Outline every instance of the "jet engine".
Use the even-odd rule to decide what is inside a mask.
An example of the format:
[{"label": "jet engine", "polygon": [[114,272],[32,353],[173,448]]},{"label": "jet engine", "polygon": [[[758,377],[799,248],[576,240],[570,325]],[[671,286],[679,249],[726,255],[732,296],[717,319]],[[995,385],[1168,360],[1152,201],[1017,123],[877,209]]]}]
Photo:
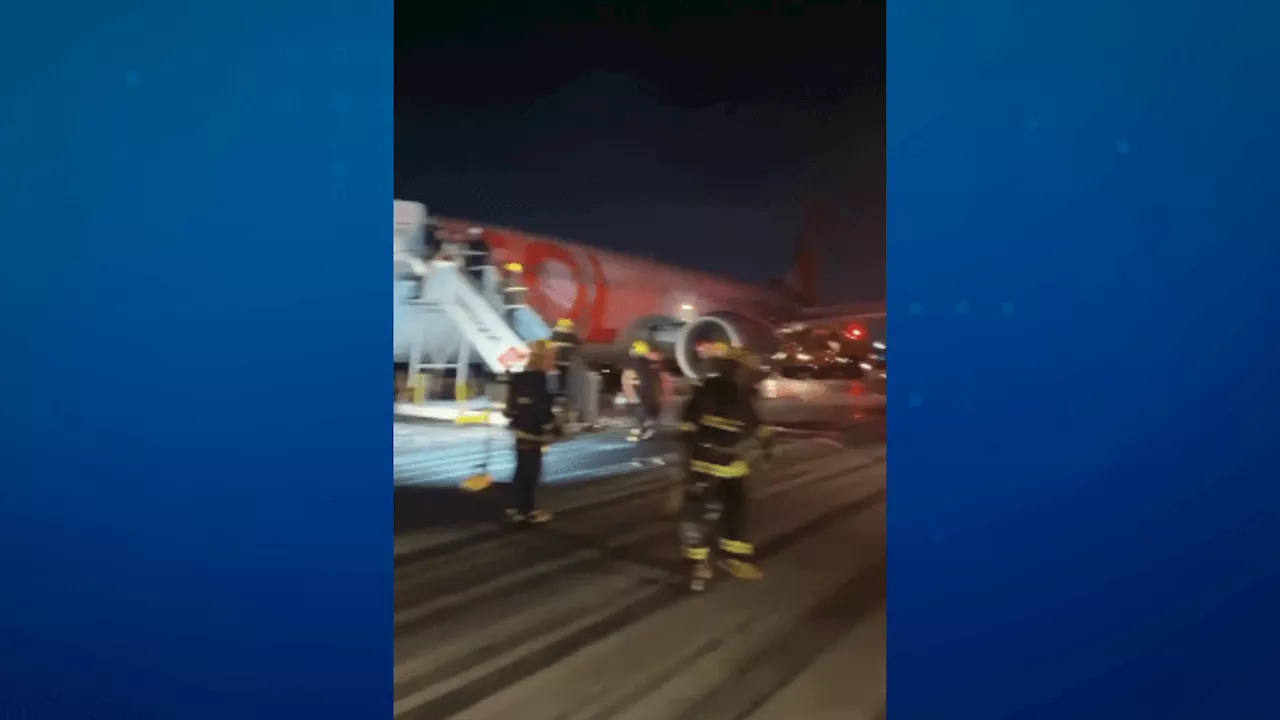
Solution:
[{"label": "jet engine", "polygon": [[704,377],[707,372],[704,360],[699,356],[698,348],[706,344],[723,343],[742,348],[754,353],[767,356],[775,351],[778,344],[771,327],[740,314],[732,312],[717,312],[702,316],[691,322],[680,326],[673,343],[673,354],[680,369],[687,378],[696,379]]}]

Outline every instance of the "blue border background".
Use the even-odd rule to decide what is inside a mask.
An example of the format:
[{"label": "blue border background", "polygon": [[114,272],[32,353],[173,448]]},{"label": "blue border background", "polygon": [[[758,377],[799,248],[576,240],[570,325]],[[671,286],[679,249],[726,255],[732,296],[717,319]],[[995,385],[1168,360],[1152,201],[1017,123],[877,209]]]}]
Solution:
[{"label": "blue border background", "polygon": [[384,367],[391,334],[384,271],[392,198],[393,12],[389,0],[21,4],[6,8],[0,27],[0,201],[2,205],[0,431],[0,558],[0,716],[21,717],[274,718],[376,718],[390,712],[392,655],[391,446]]},{"label": "blue border background", "polygon": [[889,717],[894,720],[1032,718],[1280,718],[1275,689],[1280,658],[1280,472],[1277,468],[1280,239],[1276,219],[1278,153],[1274,3],[1074,2],[903,0],[888,4],[888,212],[890,337],[895,359],[890,411]]},{"label": "blue border background", "polygon": [[[46,716],[195,718],[380,717],[391,701],[391,504],[384,361],[389,329],[382,273],[391,186],[392,14],[390,2],[337,0],[326,5],[263,0],[199,5],[146,2],[78,7],[29,5],[7,11],[0,45],[2,202],[0,444],[5,454],[0,522],[0,708]],[[1243,4],[920,2],[890,4],[889,244],[895,375],[891,414],[890,705],[894,718],[1274,717],[1278,590],[1275,360],[1279,260],[1273,216],[1276,111],[1271,47],[1275,10],[1245,12]]]}]

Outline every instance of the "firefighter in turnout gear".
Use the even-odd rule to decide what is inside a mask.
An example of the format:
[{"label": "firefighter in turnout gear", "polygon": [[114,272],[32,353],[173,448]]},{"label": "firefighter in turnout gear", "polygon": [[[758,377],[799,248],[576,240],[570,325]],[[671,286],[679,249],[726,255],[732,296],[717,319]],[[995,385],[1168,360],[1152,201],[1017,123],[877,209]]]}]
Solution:
[{"label": "firefighter in turnout gear", "polygon": [[526,304],[526,295],[527,289],[523,284],[523,266],[517,262],[509,262],[502,267],[501,284],[504,312],[504,317],[510,325],[516,325],[516,309]]},{"label": "firefighter in turnout gear", "polygon": [[524,370],[512,376],[509,383],[508,400],[504,413],[510,421],[509,427],[515,431],[515,447],[516,463],[512,484],[515,497],[515,506],[507,511],[508,517],[515,523],[545,523],[551,518],[550,513],[536,508],[537,487],[542,478],[542,456],[547,446],[554,438],[556,426],[553,404],[554,399],[548,388],[548,371],[552,366],[554,357],[546,341],[539,340],[533,344]]},{"label": "firefighter in turnout gear", "polygon": [[490,264],[488,248],[484,238],[483,228],[473,227],[468,229],[463,261],[464,266],[478,287],[484,288],[484,268]]},{"label": "firefighter in turnout gear", "polygon": [[556,323],[549,342],[555,355],[554,361],[556,372],[555,396],[558,413],[564,424],[573,424],[576,420],[577,398],[574,397],[576,362],[581,341],[576,333],[575,324],[570,318],[561,318]]},{"label": "firefighter in turnout gear", "polygon": [[748,501],[746,483],[750,471],[747,454],[758,440],[766,462],[772,457],[772,433],[759,420],[748,378],[750,358],[734,348],[729,348],[713,362],[713,373],[697,387],[684,410],[681,427],[686,441],[688,472],[681,522],[681,533],[685,556],[691,563],[691,590],[702,591],[713,576],[712,554],[714,541],[719,566],[733,576],[742,579],[758,579],[764,576],[750,561],[755,549],[747,538],[746,525]]}]

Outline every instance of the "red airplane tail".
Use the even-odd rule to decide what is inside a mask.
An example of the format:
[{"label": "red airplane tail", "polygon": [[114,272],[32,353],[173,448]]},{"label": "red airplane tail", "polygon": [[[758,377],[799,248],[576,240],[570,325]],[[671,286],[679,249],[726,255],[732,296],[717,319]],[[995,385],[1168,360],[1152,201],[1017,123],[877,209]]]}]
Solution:
[{"label": "red airplane tail", "polygon": [[823,245],[832,225],[830,210],[822,206],[814,206],[806,212],[799,236],[796,241],[793,267],[782,283],[797,299],[804,307],[819,305],[821,298],[820,285],[822,254]]}]

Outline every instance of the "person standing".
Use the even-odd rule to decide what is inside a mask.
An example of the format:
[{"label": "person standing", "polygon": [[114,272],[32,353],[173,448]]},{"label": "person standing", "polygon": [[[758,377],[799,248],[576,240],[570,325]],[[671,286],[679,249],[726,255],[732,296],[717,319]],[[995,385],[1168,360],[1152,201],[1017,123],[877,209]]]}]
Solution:
[{"label": "person standing", "polygon": [[534,342],[524,369],[510,377],[508,400],[504,412],[515,435],[515,469],[512,482],[515,505],[507,511],[509,520],[518,524],[540,524],[551,520],[551,514],[537,508],[537,488],[542,479],[542,466],[543,454],[554,437],[556,421],[554,413],[553,397],[548,387],[548,373],[554,363],[554,356],[545,340]]},{"label": "person standing", "polygon": [[517,327],[517,319],[516,310],[526,305],[526,288],[523,283],[523,267],[521,263],[515,262],[508,262],[503,266],[501,276],[501,286],[504,318],[511,327]]},{"label": "person standing", "polygon": [[473,227],[468,229],[465,247],[464,265],[468,273],[479,288],[485,288],[484,268],[490,266],[491,262],[487,245],[484,239],[484,232],[482,228]]},{"label": "person standing", "polygon": [[716,536],[720,559],[719,566],[737,579],[760,579],[764,574],[750,561],[755,549],[747,537],[748,494],[747,480],[751,470],[747,456],[748,446],[753,439],[759,439],[767,462],[772,454],[772,436],[769,428],[760,422],[748,377],[752,363],[742,352],[732,349],[713,362],[713,374],[698,386],[684,409],[681,426],[686,446],[687,477],[681,531],[685,558],[691,562],[691,590],[701,591],[712,578],[711,541]]},{"label": "person standing", "polygon": [[442,233],[436,220],[429,218],[424,228],[424,258],[428,260],[434,259],[442,246]]},{"label": "person standing", "polygon": [[575,365],[581,342],[577,334],[574,322],[568,318],[561,318],[556,323],[549,342],[555,355],[555,367],[556,375],[555,392],[558,410],[565,424],[574,424],[577,413],[577,399],[574,392],[577,384],[574,377]]},{"label": "person standing", "polygon": [[630,366],[624,376],[624,390],[635,414],[636,425],[628,436],[628,441],[635,442],[651,439],[656,433],[661,412],[662,382],[662,371],[661,355],[651,349],[647,342],[638,340],[632,344],[630,355]]}]

